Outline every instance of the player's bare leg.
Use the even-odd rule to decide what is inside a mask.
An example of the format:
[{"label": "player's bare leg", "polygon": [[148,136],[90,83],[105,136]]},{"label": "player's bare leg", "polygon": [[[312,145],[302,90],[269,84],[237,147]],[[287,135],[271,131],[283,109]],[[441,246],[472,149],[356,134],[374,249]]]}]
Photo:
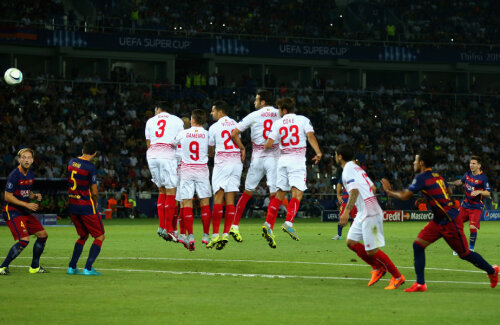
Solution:
[{"label": "player's bare leg", "polygon": [[[289,203],[288,206],[286,220],[282,226],[282,230],[288,234],[293,240],[299,241],[300,239],[297,234],[294,228],[293,223],[296,215],[299,209],[300,203],[304,193],[295,187],[292,187],[291,191],[292,193],[292,198]],[[281,193],[283,193],[283,199],[285,192],[278,190],[277,196],[279,195],[281,198]]]}]

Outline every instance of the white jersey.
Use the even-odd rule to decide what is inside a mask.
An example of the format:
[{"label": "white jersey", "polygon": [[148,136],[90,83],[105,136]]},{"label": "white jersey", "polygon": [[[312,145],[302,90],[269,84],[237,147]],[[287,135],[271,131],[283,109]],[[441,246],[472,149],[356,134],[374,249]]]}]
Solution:
[{"label": "white jersey", "polygon": [[202,127],[191,127],[191,128],[184,130],[179,133],[175,139],[176,144],[180,144],[181,148],[181,165],[206,165],[208,161],[208,132]]},{"label": "white jersey", "polygon": [[358,211],[356,218],[359,218],[363,220],[367,217],[377,216],[383,214],[383,212],[373,192],[372,187],[374,184],[361,167],[350,161],[345,164],[342,174],[342,181],[347,191],[349,192],[354,189],[356,189],[360,192],[355,204]]},{"label": "white jersey", "polygon": [[303,116],[294,114],[286,114],[279,120],[275,122],[269,135],[269,138],[275,141],[275,143],[279,141],[279,144],[281,159],[285,159],[289,160],[291,157],[294,161],[297,158],[304,161],[307,147],[307,133],[315,132],[309,119]]},{"label": "white jersey", "polygon": [[233,142],[231,138],[231,131],[235,128],[237,123],[232,119],[225,115],[210,127],[208,132],[209,136],[208,145],[211,146],[215,146],[215,153],[214,164],[223,164],[228,163],[241,162],[240,149]]},{"label": "white jersey", "polygon": [[162,112],[149,119],[146,124],[145,135],[146,140],[149,140],[150,146],[147,151],[147,159],[157,159],[155,158],[171,159],[175,159],[175,138],[184,128],[184,124],[182,120],[176,116],[165,112]]},{"label": "white jersey", "polygon": [[267,106],[249,114],[235,126],[241,133],[250,127],[253,148],[252,151],[252,158],[269,157],[279,157],[279,150],[277,145],[273,146],[273,148],[265,150],[264,147],[274,122],[280,118],[278,109],[271,106]]}]

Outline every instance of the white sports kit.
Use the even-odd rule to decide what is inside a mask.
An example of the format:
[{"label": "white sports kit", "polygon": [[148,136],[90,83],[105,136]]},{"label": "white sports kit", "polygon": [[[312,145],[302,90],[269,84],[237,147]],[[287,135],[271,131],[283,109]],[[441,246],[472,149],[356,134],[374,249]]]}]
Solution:
[{"label": "white sports kit", "polygon": [[[180,200],[192,199],[196,191],[199,198],[204,198],[211,197],[212,194],[209,179],[209,172],[207,164],[208,160],[208,132],[202,127],[191,127],[191,128],[180,132],[175,139],[176,143],[181,145],[181,164],[179,173],[180,183],[178,190],[180,193]],[[175,158],[172,162],[176,163]]]},{"label": "white sports kit", "polygon": [[147,151],[147,161],[152,176],[152,180],[158,187],[175,188],[177,185],[177,164],[175,158],[175,138],[178,133],[184,129],[184,124],[181,119],[174,115],[162,112],[149,119],[146,124],[145,133],[146,140],[149,140],[150,146]]},{"label": "white sports kit", "polygon": [[277,173],[276,186],[283,191],[290,191],[292,186],[303,192],[307,189],[306,182],[306,163],[307,133],[314,133],[314,130],[309,119],[303,116],[294,114],[287,114],[273,124],[269,138],[275,141],[275,143],[279,142],[280,154],[277,165]]},{"label": "white sports kit", "polygon": [[226,116],[221,118],[209,128],[208,135],[209,135],[208,146],[215,146],[215,152],[214,165],[212,177],[212,189],[214,194],[221,189],[225,192],[238,192],[239,188],[243,165],[241,161],[241,155],[240,150],[233,142],[231,138],[231,131],[235,128],[237,123],[232,119]]},{"label": "white sports kit", "polygon": [[276,192],[276,172],[277,160],[279,156],[279,148],[276,143],[271,149],[264,149],[264,145],[267,140],[274,122],[280,118],[278,109],[270,106],[266,106],[249,114],[235,126],[241,133],[250,127],[251,132],[252,146],[252,152],[251,163],[245,181],[245,190],[254,191],[257,187],[263,176],[265,175],[267,179],[267,184],[271,193]]},{"label": "white sports kit", "polygon": [[348,193],[355,188],[360,192],[355,204],[358,212],[348,232],[347,238],[354,241],[363,241],[366,250],[371,250],[385,246],[385,241],[383,227],[383,212],[373,192],[372,187],[374,184],[361,167],[350,161],[345,164],[342,174],[342,181]]}]

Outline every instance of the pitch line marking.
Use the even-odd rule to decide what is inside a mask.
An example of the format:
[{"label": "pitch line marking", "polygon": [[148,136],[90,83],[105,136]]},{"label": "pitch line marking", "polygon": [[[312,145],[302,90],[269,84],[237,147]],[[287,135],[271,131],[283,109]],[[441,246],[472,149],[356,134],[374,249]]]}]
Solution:
[{"label": "pitch line marking", "polygon": [[[320,262],[294,261],[258,260],[230,259],[217,259],[195,258],[180,258],[158,257],[99,257],[98,260],[154,260],[177,261],[187,261],[210,262],[222,262],[253,263],[290,264],[316,265],[339,266],[371,267],[364,264],[342,263]],[[425,270],[457,272],[470,273],[483,273],[485,271],[442,268],[436,268],[426,267]],[[43,259],[64,259],[69,260],[69,257],[48,257],[44,256]],[[397,266],[398,268],[405,269],[414,269],[414,266]],[[16,259],[31,259],[31,257],[19,257]],[[80,258],[86,258],[85,256]]]},{"label": "pitch line marking", "polygon": [[[331,280],[344,280],[365,281],[369,281],[369,278],[334,277],[332,276],[314,276],[267,274],[238,273],[216,272],[207,272],[185,271],[155,270],[131,269],[101,268],[99,268],[99,271],[124,272],[135,273],[158,273],[162,274],[185,275],[217,276],[222,276],[243,277],[250,278],[295,279]],[[491,284],[488,282],[480,282],[458,281],[448,281],[430,280],[425,283],[440,283],[455,284],[486,285]],[[58,269],[65,270],[67,267],[44,267],[48,269]],[[10,267],[29,267],[25,266],[16,265]],[[381,279],[381,281],[389,282],[389,279]],[[407,281],[417,281],[412,279],[407,279]]]}]

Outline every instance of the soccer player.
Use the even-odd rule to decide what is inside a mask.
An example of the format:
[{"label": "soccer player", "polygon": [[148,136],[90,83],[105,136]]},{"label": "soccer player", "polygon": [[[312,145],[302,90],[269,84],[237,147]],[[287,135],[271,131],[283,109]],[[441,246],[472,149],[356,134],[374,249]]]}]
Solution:
[{"label": "soccer player", "polygon": [[314,134],[314,130],[309,119],[303,116],[295,114],[295,102],[293,98],[286,97],[280,99],[276,102],[281,119],[277,121],[273,124],[271,132],[265,144],[264,148],[269,149],[273,147],[275,143],[279,143],[280,155],[277,166],[277,178],[276,183],[277,191],[276,196],[271,199],[268,207],[266,221],[262,227],[263,231],[263,237],[267,240],[270,247],[276,248],[275,237],[274,239],[273,229],[279,209],[286,193],[291,190],[292,197],[288,204],[286,220],[282,226],[282,230],[289,234],[292,239],[300,240],[293,226],[294,219],[299,209],[300,202],[303,196],[303,192],[307,189],[306,182],[306,157],[305,157],[308,141],[316,153],[312,160],[317,164],[322,157],[322,153],[320,149],[316,138]]},{"label": "soccer player", "polygon": [[[174,214],[173,224],[174,232],[175,234],[176,230],[177,222],[178,219],[180,231],[178,238],[178,242],[184,245],[185,249],[189,249],[189,243],[187,239],[186,230],[183,217],[184,208],[182,199],[180,197],[180,192],[176,191],[175,199],[179,208],[177,217],[176,219]],[[179,174],[181,163],[182,155],[182,151],[181,146],[179,143],[176,148],[177,173]],[[184,129],[191,128],[190,119],[186,117],[181,117],[184,124]],[[180,179],[178,176],[177,181],[177,189],[180,184]]]},{"label": "soccer player", "polygon": [[184,124],[182,120],[176,116],[166,112],[160,103],[155,106],[155,115],[148,120],[145,129],[145,136],[147,144],[147,159],[149,168],[152,176],[152,180],[159,189],[159,195],[157,203],[157,208],[159,219],[158,235],[168,241],[176,242],[177,238],[174,233],[173,228],[173,220],[176,207],[175,200],[177,181],[177,162],[175,158],[175,146],[174,142],[175,138],[180,132],[184,130]]},{"label": "soccer player", "polygon": [[240,138],[240,134],[250,127],[251,132],[252,148],[251,164],[247,173],[245,183],[245,190],[237,202],[235,216],[230,232],[231,235],[236,238],[242,238],[239,229],[239,222],[247,204],[264,175],[266,176],[267,183],[270,192],[270,196],[274,197],[276,193],[276,172],[277,160],[279,157],[279,149],[277,143],[268,149],[263,148],[266,142],[274,122],[280,118],[278,110],[272,106],[272,92],[265,90],[258,90],[256,96],[254,104],[256,111],[249,114],[241,121],[237,124],[231,135],[233,142],[238,146],[243,157],[245,154],[245,148]]},{"label": "soccer player", "polygon": [[191,252],[195,250],[195,242],[193,232],[193,199],[195,192],[200,200],[202,214],[210,210],[209,201],[211,194],[211,189],[209,179],[209,172],[207,164],[208,160],[208,132],[202,127],[206,120],[206,114],[203,110],[195,109],[191,115],[191,128],[181,131],[175,138],[176,144],[181,144],[181,165],[179,174],[180,180],[179,189],[184,208],[183,215],[184,224],[188,233],[188,248]]},{"label": "soccer player", "polygon": [[[31,212],[39,210],[39,202],[42,200],[41,194],[32,192],[34,180],[34,174],[30,169],[34,160],[34,151],[29,148],[20,149],[17,155],[19,166],[10,173],[7,179],[4,195],[5,200],[5,204],[2,211],[3,217],[10,229],[16,243],[11,248],[6,258],[0,266],[0,275],[9,275],[9,265],[29,244],[29,235],[35,235],[37,238],[33,248],[33,257],[31,265],[29,269],[29,273],[48,273],[48,271],[38,264],[42,254],[48,237],[47,233],[39,221]],[[32,199],[36,199],[38,203],[30,203]]]},{"label": "soccer player", "polygon": [[477,232],[480,228],[480,220],[484,207],[482,199],[491,195],[491,189],[489,185],[487,176],[483,173],[482,166],[482,162],[480,156],[472,156],[469,163],[470,171],[464,174],[462,178],[451,183],[452,184],[457,186],[464,185],[465,191],[465,197],[460,207],[458,218],[462,218],[463,222],[469,220],[470,235],[469,240],[469,250],[474,251],[477,236]]},{"label": "soccer player", "polygon": [[[215,122],[209,129],[209,149],[212,153],[215,149],[214,166],[212,177],[212,188],[214,195],[214,201],[212,217],[213,236],[206,248],[213,248],[217,243],[217,249],[223,249],[228,242],[229,233],[235,214],[235,207],[234,205],[235,193],[239,191],[240,181],[242,172],[244,157],[239,148],[235,145],[231,139],[231,132],[235,128],[237,123],[228,116],[229,108],[228,104],[224,101],[215,101],[212,107],[211,116]],[[225,205],[224,228],[222,237],[219,236],[219,229],[223,213],[224,201]],[[237,242],[241,242],[242,238],[238,231],[233,231],[232,235]]]},{"label": "soccer player", "polygon": [[[349,194],[346,189],[343,185],[342,181],[342,177],[340,177],[337,186],[336,190],[337,194],[337,198],[340,205],[340,209],[339,216],[342,215],[343,212],[347,204],[349,196]],[[334,240],[341,240],[342,238],[342,233],[343,227],[339,222],[338,227],[338,233],[331,239]],[[354,206],[351,211],[350,214],[350,218],[352,221],[356,217],[357,211],[356,206]]]},{"label": "soccer player", "polygon": [[[72,221],[79,237],[75,244],[71,260],[66,274],[72,275],[76,275],[80,274],[93,276],[103,275],[93,268],[93,264],[97,258],[101,250],[102,244],[105,238],[105,232],[101,216],[98,211],[97,203],[98,201],[98,192],[96,180],[97,174],[97,169],[92,161],[97,154],[97,147],[94,141],[84,143],[81,156],[70,160],[67,167],[68,181],[68,187],[69,209]],[[82,272],[77,268],[77,264],[90,233],[94,239],[87,260],[85,267]]]},{"label": "soccer player", "polygon": [[425,150],[416,156],[413,165],[415,173],[418,173],[409,188],[403,191],[393,191],[390,182],[386,179],[382,179],[382,183],[384,190],[388,196],[402,200],[408,200],[415,194],[422,191],[430,206],[434,214],[433,219],[421,230],[413,244],[414,258],[414,264],[417,280],[410,288],[405,289],[405,292],[412,292],[427,291],[427,286],[424,279],[425,259],[425,248],[442,237],[451,248],[458,253],[459,257],[471,263],[477,267],[487,272],[490,280],[491,287],[493,288],[497,286],[499,267],[496,265],[491,265],[483,259],[481,255],[468,249],[467,240],[463,231],[463,220],[458,217],[459,212],[450,199],[447,184],[441,176],[432,170],[435,160],[432,151]]},{"label": "soccer player", "polygon": [[[388,286],[385,287],[386,290],[393,290],[404,284],[405,278],[399,271],[391,260],[380,248],[385,246],[385,242],[383,226],[383,212],[374,194],[373,188],[374,184],[363,169],[352,161],[354,154],[352,147],[346,144],[341,144],[336,149],[335,160],[343,169],[342,176],[342,180],[349,194],[349,199],[343,212],[340,216],[339,225],[344,226],[348,221],[349,215],[355,204],[357,209],[357,214],[347,234],[347,246],[368,264],[372,266],[372,276],[367,286],[373,286],[388,271],[391,273],[392,277]],[[360,243],[362,240],[364,245]]]}]

